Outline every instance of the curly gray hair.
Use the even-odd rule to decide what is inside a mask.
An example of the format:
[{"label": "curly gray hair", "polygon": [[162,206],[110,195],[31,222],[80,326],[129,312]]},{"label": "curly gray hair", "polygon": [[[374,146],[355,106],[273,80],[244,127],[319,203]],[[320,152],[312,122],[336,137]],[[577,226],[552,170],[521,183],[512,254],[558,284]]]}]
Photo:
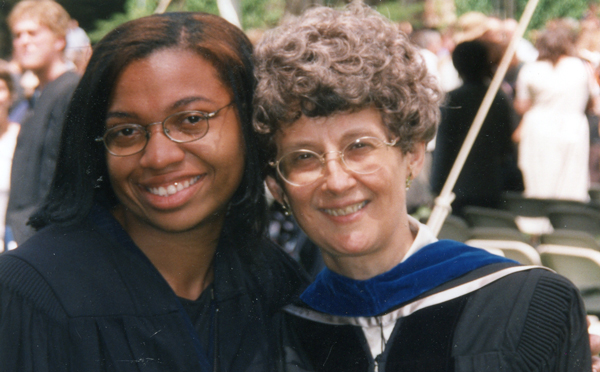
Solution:
[{"label": "curly gray hair", "polygon": [[410,151],[415,143],[428,141],[433,138],[440,115],[439,106],[442,96],[434,77],[429,75],[417,49],[397,27],[378,13],[359,2],[354,2],[342,10],[320,7],[309,9],[304,15],[266,33],[255,49],[255,72],[258,82],[254,100],[254,126],[266,143],[267,158],[275,157],[274,137],[278,130],[293,123],[303,115],[307,117],[322,117],[374,107],[380,111],[384,123],[393,135],[400,138],[399,145],[404,152]]}]

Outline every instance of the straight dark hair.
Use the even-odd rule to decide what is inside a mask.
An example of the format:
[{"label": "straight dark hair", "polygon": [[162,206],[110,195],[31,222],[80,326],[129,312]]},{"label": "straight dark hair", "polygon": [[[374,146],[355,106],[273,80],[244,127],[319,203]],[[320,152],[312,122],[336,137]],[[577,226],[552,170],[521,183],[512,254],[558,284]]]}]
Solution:
[{"label": "straight dark hair", "polygon": [[[28,221],[36,229],[52,224],[70,225],[86,219],[95,202],[109,209],[119,203],[109,182],[105,151],[102,144],[95,141],[105,131],[105,120],[111,95],[119,75],[130,63],[147,57],[157,51],[172,48],[193,51],[211,63],[217,71],[221,80],[231,91],[240,120],[245,144],[246,163],[241,184],[233,196],[225,224],[226,230],[245,242],[263,235],[266,224],[266,203],[264,187],[260,172],[262,161],[259,157],[256,135],[252,128],[252,103],[255,84],[252,60],[252,45],[243,32],[218,16],[202,13],[169,13],[137,19],[119,26],[103,38],[96,46],[83,77],[75,91],[66,116],[57,166],[50,192],[41,208]],[[189,71],[191,75],[203,71]]]}]

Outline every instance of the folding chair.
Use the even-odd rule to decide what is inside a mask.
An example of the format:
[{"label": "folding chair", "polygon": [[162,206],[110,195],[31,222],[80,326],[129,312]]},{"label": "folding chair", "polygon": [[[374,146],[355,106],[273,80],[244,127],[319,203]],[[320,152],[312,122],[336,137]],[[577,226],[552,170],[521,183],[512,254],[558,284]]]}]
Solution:
[{"label": "folding chair", "polygon": [[469,240],[464,244],[488,250],[493,254],[495,249],[501,251],[506,258],[512,259],[524,265],[540,265],[542,264],[539,253],[530,245],[520,241],[500,240],[492,240],[477,239],[473,240]]},{"label": "folding chair", "polygon": [[549,267],[570,280],[580,291],[588,313],[598,315],[600,314],[600,252],[592,249],[567,246],[541,244],[537,248],[541,258],[543,265]]},{"label": "folding chair", "polygon": [[466,221],[458,216],[452,215],[448,215],[438,235],[438,239],[449,239],[461,242],[464,242],[470,238],[470,229]]}]

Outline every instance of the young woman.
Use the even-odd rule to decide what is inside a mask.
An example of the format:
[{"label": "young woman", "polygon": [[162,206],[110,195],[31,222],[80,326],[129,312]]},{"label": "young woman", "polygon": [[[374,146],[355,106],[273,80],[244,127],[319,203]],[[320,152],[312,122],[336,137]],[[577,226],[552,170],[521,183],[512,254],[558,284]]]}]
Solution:
[{"label": "young woman", "polygon": [[293,306],[286,307],[279,321],[281,370],[292,371],[583,371],[591,369],[585,312],[576,288],[565,279],[545,269],[519,266],[516,262],[453,241],[437,241],[429,230],[406,214],[405,190],[422,167],[425,145],[433,136],[439,116],[439,93],[415,49],[395,26],[364,6],[355,3],[343,11],[320,7],[310,10],[300,18],[267,34],[255,51],[259,83],[255,99],[255,127],[262,132],[269,159],[266,181],[275,198],[291,212],[310,239],[320,247],[326,267]]},{"label": "young woman", "polygon": [[45,228],[20,247],[0,257],[0,364],[5,371],[268,371],[274,368],[273,339],[269,325],[271,316],[305,284],[292,260],[263,238],[265,202],[256,141],[251,127],[253,80],[250,43],[241,31],[217,16],[195,13],[158,15],[139,19],[120,26],[98,43],[86,71],[76,91],[67,116],[56,177],[44,207],[30,220],[36,228]]}]

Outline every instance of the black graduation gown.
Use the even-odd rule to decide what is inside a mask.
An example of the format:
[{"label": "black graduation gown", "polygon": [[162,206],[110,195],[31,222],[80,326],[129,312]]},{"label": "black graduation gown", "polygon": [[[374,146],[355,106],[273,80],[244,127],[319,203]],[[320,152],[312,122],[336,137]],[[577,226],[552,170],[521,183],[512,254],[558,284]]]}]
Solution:
[{"label": "black graduation gown", "polygon": [[296,264],[277,247],[265,240],[255,247],[253,263],[248,263],[239,256],[235,242],[225,235],[220,241],[215,259],[214,301],[218,310],[215,314],[212,328],[214,344],[212,356],[199,345],[198,334],[173,291],[159,273],[106,210],[97,210],[84,222],[68,228],[52,226],[41,231],[17,249],[0,255],[0,368],[1,372],[46,371],[231,371],[270,371],[275,366],[270,322],[272,315],[304,287],[306,283]]}]

